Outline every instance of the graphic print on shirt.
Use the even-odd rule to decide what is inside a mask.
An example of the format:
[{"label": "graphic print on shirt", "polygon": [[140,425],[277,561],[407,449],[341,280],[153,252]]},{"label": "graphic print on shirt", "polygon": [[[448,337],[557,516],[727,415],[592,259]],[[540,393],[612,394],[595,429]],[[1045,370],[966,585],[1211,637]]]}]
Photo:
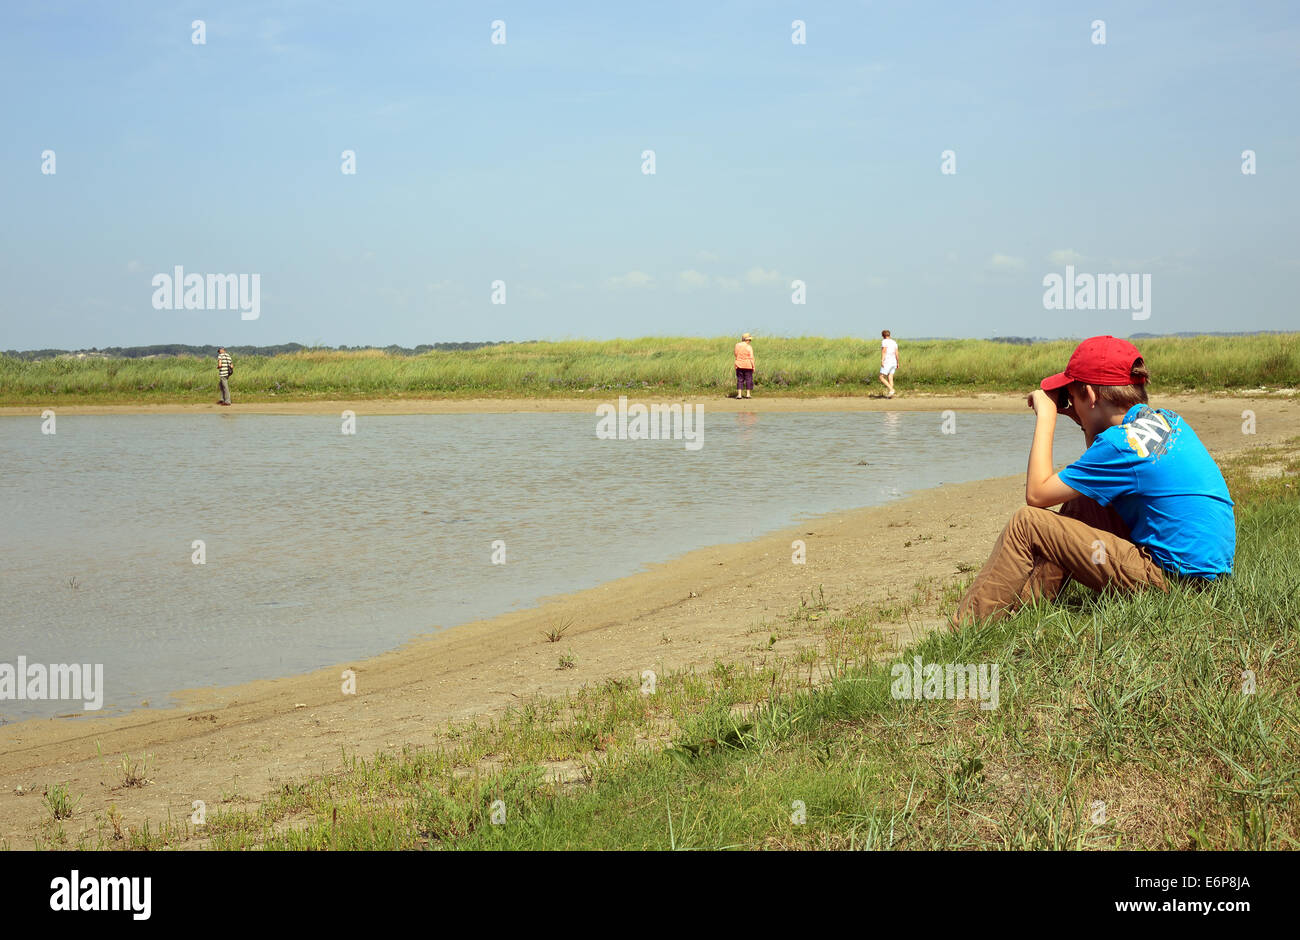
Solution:
[{"label": "graphic print on shirt", "polygon": [[1135,416],[1132,422],[1122,425],[1128,445],[1142,458],[1154,455],[1157,459],[1167,453],[1176,435],[1175,429],[1161,413],[1147,406],[1143,406]]}]

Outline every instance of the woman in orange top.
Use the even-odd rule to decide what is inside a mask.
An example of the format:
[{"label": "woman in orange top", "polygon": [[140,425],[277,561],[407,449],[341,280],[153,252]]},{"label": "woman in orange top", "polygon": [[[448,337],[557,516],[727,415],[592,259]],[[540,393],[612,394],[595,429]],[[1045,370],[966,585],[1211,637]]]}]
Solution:
[{"label": "woman in orange top", "polygon": [[753,387],[753,376],[755,365],[754,353],[751,345],[752,335],[747,332],[742,335],[741,341],[736,344],[734,349],[737,384],[737,398],[750,398]]}]

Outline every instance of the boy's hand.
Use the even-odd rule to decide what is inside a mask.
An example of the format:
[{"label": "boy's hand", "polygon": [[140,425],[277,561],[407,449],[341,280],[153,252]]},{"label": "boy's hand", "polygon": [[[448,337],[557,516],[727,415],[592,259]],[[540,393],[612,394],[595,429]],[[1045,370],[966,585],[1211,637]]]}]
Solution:
[{"label": "boy's hand", "polygon": [[1059,413],[1054,399],[1047,393],[1040,389],[1036,389],[1027,397],[1027,405],[1037,414],[1035,415],[1044,413],[1044,409],[1051,409],[1046,412],[1052,416]]}]

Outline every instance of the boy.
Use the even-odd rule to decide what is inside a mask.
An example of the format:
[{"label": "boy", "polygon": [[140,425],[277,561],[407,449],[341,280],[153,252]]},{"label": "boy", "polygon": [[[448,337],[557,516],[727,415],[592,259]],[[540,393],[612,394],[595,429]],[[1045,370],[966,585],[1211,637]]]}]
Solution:
[{"label": "boy", "polygon": [[881,358],[881,364],[879,372],[879,379],[887,391],[886,398],[892,398],[895,394],[893,376],[899,364],[898,343],[891,338],[891,331],[882,329]]},{"label": "boy", "polygon": [[[1164,590],[1174,578],[1203,585],[1231,573],[1235,548],[1233,505],[1221,472],[1190,426],[1176,412],[1152,409],[1147,403],[1147,370],[1136,346],[1111,336],[1097,336],[1078,344],[1063,373],[1045,378],[1028,399],[1038,418],[1026,475],[1026,507],[1019,509],[1000,535],[992,555],[960,603],[951,626],[983,618],[998,618],[1035,598],[1053,598],[1071,577],[1098,592],[1108,587],[1125,591],[1151,586]],[[1053,475],[1051,463],[1053,435],[1058,412],[1072,418],[1084,431],[1087,450],[1077,461]],[[1065,503],[1058,514],[1045,508]]]}]

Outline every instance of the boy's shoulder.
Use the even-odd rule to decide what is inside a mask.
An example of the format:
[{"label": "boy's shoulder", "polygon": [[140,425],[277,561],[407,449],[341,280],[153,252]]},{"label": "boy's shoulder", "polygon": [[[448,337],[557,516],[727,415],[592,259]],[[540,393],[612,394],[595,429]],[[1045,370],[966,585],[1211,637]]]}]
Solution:
[{"label": "boy's shoulder", "polygon": [[1138,404],[1129,409],[1121,423],[1105,430],[1098,436],[1098,440],[1103,440],[1122,453],[1144,459],[1150,457],[1159,458],[1167,452],[1184,427],[1183,419],[1175,412],[1165,409],[1158,409],[1146,404]]}]

